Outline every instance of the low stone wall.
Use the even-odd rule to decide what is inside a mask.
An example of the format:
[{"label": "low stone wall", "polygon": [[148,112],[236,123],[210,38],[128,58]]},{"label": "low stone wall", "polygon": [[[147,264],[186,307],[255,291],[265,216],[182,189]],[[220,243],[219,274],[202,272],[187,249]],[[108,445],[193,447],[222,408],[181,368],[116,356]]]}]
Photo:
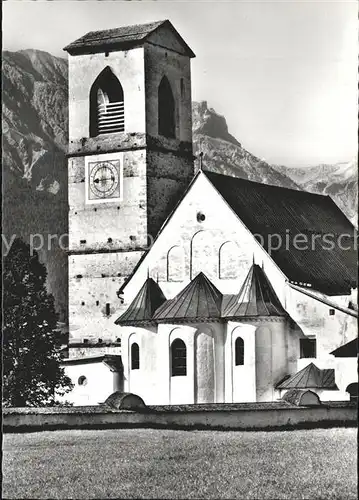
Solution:
[{"label": "low stone wall", "polygon": [[8,408],[3,411],[3,431],[8,432],[22,432],[59,429],[100,428],[129,428],[137,427],[183,429],[259,430],[323,427],[352,426],[357,426],[357,408],[355,404],[346,402],[336,402],[314,407],[299,407],[283,402],[273,403],[225,405],[193,405],[170,407],[148,407],[140,411],[130,411],[110,409],[104,406],[89,407],[49,408]]}]

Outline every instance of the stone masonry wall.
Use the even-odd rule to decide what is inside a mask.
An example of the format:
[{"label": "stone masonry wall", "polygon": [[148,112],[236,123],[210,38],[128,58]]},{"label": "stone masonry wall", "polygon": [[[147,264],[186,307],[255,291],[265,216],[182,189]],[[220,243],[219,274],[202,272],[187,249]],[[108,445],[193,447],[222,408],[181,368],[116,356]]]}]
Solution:
[{"label": "stone masonry wall", "polygon": [[[129,251],[127,252],[83,254],[69,256],[69,311],[70,343],[79,342],[85,338],[96,343],[99,338],[112,341],[120,337],[118,327],[113,323],[120,314],[121,303],[116,293],[123,282],[132,272],[143,252],[139,251]],[[108,316],[106,307],[110,308]]]},{"label": "stone masonry wall", "polygon": [[[113,323],[125,308],[115,294],[125,278],[129,276],[149,243],[148,236],[155,237],[161,226],[193,178],[191,90],[190,60],[178,38],[168,28],[162,28],[142,47],[124,51],[69,56],[69,299],[70,342],[80,342],[85,338],[96,343],[98,338],[114,340],[119,336],[119,328]],[[89,138],[89,98],[92,85],[99,75],[106,67],[110,68],[120,82],[124,91],[125,133],[99,135]],[[100,203],[88,203],[86,199],[87,165],[88,161],[104,161],[118,158],[122,164],[122,197],[119,201]],[[164,74],[169,79],[175,99],[176,135],[173,139],[158,136],[158,87]]]},{"label": "stone masonry wall", "polygon": [[175,135],[178,140],[185,142],[192,143],[192,119],[191,96],[191,83],[190,58],[162,47],[150,44],[145,44],[145,82],[146,104],[146,131],[149,136],[158,136],[158,88],[163,76],[166,76],[170,83],[175,102],[175,110],[176,124]]},{"label": "stone masonry wall", "polygon": [[[112,202],[87,204],[85,184],[86,180],[85,169],[85,157],[69,158],[69,251],[93,251],[107,249],[107,251],[130,248],[139,248],[147,244],[147,216],[146,212],[147,200],[146,171],[146,150],[138,150],[121,153],[105,154],[91,156],[92,161],[111,159],[117,155],[119,159],[123,159],[123,179],[119,179],[123,184],[123,200],[118,202]],[[108,238],[112,240],[109,244]]]}]

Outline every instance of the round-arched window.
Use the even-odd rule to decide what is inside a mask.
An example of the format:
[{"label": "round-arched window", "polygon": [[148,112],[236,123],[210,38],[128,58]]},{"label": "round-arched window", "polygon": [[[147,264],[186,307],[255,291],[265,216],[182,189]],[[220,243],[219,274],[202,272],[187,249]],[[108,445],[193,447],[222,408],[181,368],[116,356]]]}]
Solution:
[{"label": "round-arched window", "polygon": [[166,76],[164,76],[161,81],[158,90],[158,133],[163,136],[171,138],[175,138],[175,102],[170,83],[169,82]]},{"label": "round-arched window", "polygon": [[112,71],[110,67],[106,67],[100,74],[92,85],[90,92],[90,136],[94,137],[101,134],[120,132],[124,132],[125,128],[124,100],[124,94],[122,86],[120,82]]},{"label": "round-arched window", "polygon": [[177,339],[172,342],[171,348],[171,372],[172,376],[184,376],[187,374],[186,363],[186,345],[181,339]]},{"label": "round-arched window", "polygon": [[134,370],[139,369],[140,367],[140,357],[139,346],[136,342],[131,345],[131,369]]},{"label": "round-arched window", "polygon": [[235,366],[244,365],[244,342],[242,338],[240,337],[238,337],[235,342]]}]

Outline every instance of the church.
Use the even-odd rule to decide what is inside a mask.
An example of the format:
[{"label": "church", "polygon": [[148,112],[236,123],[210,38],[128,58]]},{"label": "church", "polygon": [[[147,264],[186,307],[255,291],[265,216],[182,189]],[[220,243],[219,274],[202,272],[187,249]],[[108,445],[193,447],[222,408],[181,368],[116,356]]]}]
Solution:
[{"label": "church", "polygon": [[357,279],[356,230],[330,197],[252,182],[207,171],[201,156],[195,159],[192,146],[191,61],[195,54],[168,20],[89,33],[66,46],[69,65],[69,137],[68,164],[69,240],[69,332],[68,357],[62,362],[75,387],[64,399],[78,405],[102,404],[114,391],[132,392],[151,405],[254,402],[276,401],[292,389],[311,389],[323,400],[347,400],[357,395]]}]

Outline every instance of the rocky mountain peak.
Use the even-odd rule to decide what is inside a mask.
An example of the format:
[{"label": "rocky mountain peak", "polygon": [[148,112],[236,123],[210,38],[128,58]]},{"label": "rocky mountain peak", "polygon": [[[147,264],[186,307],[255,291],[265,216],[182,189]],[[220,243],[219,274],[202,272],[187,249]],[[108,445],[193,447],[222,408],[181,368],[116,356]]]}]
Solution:
[{"label": "rocky mountain peak", "polygon": [[241,145],[234,136],[233,136],[228,132],[228,128],[226,120],[223,116],[219,114],[212,108],[208,107],[207,101],[192,102],[192,117],[193,131],[195,134],[199,134],[226,141],[240,147]]}]

